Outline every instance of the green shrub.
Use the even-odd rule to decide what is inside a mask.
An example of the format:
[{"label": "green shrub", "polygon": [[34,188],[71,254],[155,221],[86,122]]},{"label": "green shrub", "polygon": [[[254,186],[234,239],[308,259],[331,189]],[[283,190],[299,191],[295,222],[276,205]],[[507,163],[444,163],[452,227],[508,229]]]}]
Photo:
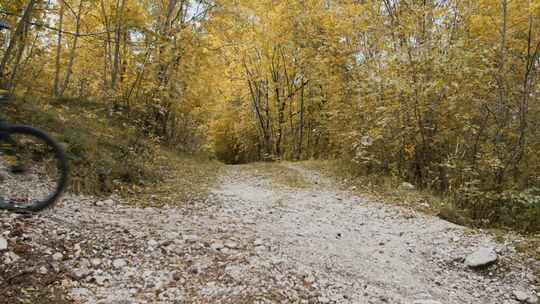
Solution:
[{"label": "green shrub", "polygon": [[509,227],[528,232],[536,232],[540,231],[540,189],[536,188],[532,188],[525,191],[521,191],[509,190],[501,192],[491,191],[480,191],[473,188],[467,188],[456,192],[454,203],[458,209],[464,210],[467,215],[479,226],[496,226]]}]

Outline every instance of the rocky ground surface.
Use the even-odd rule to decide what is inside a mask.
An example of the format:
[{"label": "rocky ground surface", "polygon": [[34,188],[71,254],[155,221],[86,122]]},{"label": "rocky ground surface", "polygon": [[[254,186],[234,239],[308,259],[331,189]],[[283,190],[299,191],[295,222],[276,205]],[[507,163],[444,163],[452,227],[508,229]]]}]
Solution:
[{"label": "rocky ground surface", "polygon": [[513,245],[516,237],[509,237],[502,243],[496,242],[488,234],[460,227],[436,218],[405,209],[372,202],[348,192],[339,190],[331,181],[298,165],[289,165],[286,169],[306,179],[306,186],[291,187],[277,183],[254,166],[231,166],[223,170],[220,182],[206,200],[180,207],[146,208],[129,206],[116,199],[99,200],[89,197],[66,196],[55,208],[33,216],[0,213],[0,303],[302,303],[370,303],[425,304],[498,303],[509,304],[538,303],[539,284],[532,270],[540,266],[537,261],[517,253]]}]

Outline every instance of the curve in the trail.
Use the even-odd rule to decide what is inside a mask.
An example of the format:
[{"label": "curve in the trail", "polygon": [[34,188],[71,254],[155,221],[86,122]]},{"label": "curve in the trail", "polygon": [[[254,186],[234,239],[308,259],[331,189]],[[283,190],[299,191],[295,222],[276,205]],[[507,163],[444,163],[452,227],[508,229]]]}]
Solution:
[{"label": "curve in the trail", "polygon": [[[224,210],[254,224],[257,237],[269,241],[271,250],[262,253],[262,257],[269,260],[278,260],[286,268],[297,269],[306,274],[320,292],[323,302],[330,301],[337,303],[435,303],[454,304],[477,303],[519,303],[511,298],[514,290],[532,290],[532,283],[523,278],[531,277],[531,271],[527,266],[512,262],[516,257],[512,248],[497,243],[486,234],[474,232],[437,218],[420,214],[400,208],[376,203],[340,190],[328,179],[299,165],[283,165],[287,170],[294,170],[310,182],[310,186],[299,188],[280,186],[259,171],[246,166],[230,167],[228,176],[224,177],[220,188],[216,192],[224,202]],[[483,247],[494,247],[501,256],[499,264],[480,272],[469,269],[463,264],[463,258],[476,249]]]}]

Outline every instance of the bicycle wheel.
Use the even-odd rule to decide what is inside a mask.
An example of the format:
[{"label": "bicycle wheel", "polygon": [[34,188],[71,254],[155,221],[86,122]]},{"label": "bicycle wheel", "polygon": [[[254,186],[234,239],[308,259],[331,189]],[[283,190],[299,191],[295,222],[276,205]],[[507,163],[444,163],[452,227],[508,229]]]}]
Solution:
[{"label": "bicycle wheel", "polygon": [[28,126],[14,125],[2,131],[2,135],[0,139],[0,209],[5,209],[17,212],[34,212],[42,210],[54,204],[62,194],[67,184],[68,176],[68,166],[64,151],[58,144],[45,133],[37,129]]}]

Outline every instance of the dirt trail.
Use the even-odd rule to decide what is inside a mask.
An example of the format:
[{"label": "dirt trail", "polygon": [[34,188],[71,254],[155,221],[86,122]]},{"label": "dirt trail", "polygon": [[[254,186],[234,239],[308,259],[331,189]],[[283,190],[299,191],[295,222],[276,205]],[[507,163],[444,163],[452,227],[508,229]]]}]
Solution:
[{"label": "dirt trail", "polygon": [[[514,292],[524,292],[529,298],[521,301],[534,302],[535,280],[531,270],[533,261],[525,260],[517,254],[510,243],[496,243],[487,235],[469,230],[438,219],[407,210],[371,202],[347,192],[341,191],[329,180],[300,165],[279,165],[278,174],[297,176],[306,182],[292,187],[280,183],[280,176],[273,176],[257,166],[232,166],[224,168],[220,181],[207,200],[180,208],[134,208],[113,200],[101,201],[86,197],[68,197],[54,209],[30,218],[0,212],[1,237],[8,241],[8,249],[0,252],[0,303],[25,303],[23,299],[42,299],[44,303],[355,303],[447,304],[470,303],[519,303]],[[494,247],[499,255],[498,263],[480,271],[469,270],[463,263],[465,257],[479,247]],[[39,288],[41,293],[20,291],[30,287]]]}]

